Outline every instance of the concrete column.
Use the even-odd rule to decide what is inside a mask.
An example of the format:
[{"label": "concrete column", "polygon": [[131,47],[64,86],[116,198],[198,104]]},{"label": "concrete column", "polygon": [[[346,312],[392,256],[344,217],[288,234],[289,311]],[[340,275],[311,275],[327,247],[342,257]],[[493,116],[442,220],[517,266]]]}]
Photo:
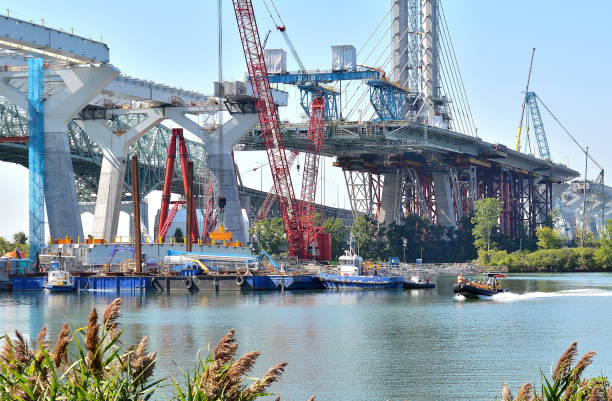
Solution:
[{"label": "concrete column", "polygon": [[456,221],[452,198],[452,194],[450,186],[450,175],[448,171],[440,171],[432,173],[438,218],[438,222],[440,226],[451,227],[456,227]]},{"label": "concrete column", "polygon": [[112,241],[116,235],[124,184],[128,153],[130,145],[153,127],[163,121],[163,110],[154,108],[137,112],[146,114],[146,118],[141,122],[124,133],[119,134],[115,133],[105,124],[104,120],[83,120],[82,124],[85,131],[102,149],[103,157],[100,175],[94,215],[92,234],[95,238],[104,238]]},{"label": "concrete column", "polygon": [[425,105],[424,110],[429,118],[434,117],[436,112],[431,99],[439,97],[439,60],[438,19],[438,7],[437,0],[422,0],[421,5],[421,16],[423,37],[422,58],[422,88]]},{"label": "concrete column", "polygon": [[403,85],[407,85],[408,75],[408,45],[409,34],[407,33],[408,29],[408,0],[394,0],[393,3],[393,39],[392,37],[394,62],[393,69],[393,79]]},{"label": "concrete column", "polygon": [[222,192],[228,201],[225,210],[225,225],[227,229],[233,232],[233,239],[246,243],[248,238],[246,234],[242,218],[241,205],[232,152],[233,146],[250,130],[258,123],[258,114],[234,114],[230,120],[223,125],[223,147],[220,155],[218,146],[219,138],[219,130],[214,131],[211,135],[204,133],[197,123],[186,117],[184,111],[167,109],[166,116],[187,130],[196,135],[203,141],[207,152],[207,161],[209,169],[219,182],[222,174],[223,178],[223,187]]},{"label": "concrete column", "polygon": [[389,224],[395,221],[398,216],[397,206],[398,204],[397,199],[400,195],[400,191],[398,177],[398,173],[385,173],[384,180],[381,203],[381,207],[378,219],[379,223]]}]

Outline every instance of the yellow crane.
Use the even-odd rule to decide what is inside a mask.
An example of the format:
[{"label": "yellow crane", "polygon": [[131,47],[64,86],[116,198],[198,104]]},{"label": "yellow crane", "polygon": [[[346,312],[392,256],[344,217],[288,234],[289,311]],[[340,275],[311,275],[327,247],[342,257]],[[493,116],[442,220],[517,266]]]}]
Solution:
[{"label": "yellow crane", "polygon": [[520,150],[520,146],[521,132],[522,128],[525,109],[527,94],[529,90],[529,85],[535,51],[536,49],[532,47],[532,52],[529,70],[527,82],[525,91],[525,95],[523,100],[521,112],[521,117],[517,135],[516,138],[515,150],[518,151]]}]

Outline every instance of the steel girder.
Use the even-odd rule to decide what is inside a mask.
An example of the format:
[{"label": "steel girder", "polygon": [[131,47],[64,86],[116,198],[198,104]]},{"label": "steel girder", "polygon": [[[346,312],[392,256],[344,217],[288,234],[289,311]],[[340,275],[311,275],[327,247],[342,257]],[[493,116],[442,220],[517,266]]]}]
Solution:
[{"label": "steel girder", "polygon": [[377,220],[379,215],[382,196],[382,190],[385,176],[369,172],[349,170],[343,170],[354,220],[361,214],[365,214]]}]

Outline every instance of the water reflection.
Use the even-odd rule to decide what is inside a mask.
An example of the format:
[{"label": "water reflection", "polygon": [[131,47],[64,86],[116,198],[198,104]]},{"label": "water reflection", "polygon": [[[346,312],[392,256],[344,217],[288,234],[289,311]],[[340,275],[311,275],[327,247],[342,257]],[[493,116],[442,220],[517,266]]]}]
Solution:
[{"label": "water reflection", "polygon": [[[272,364],[284,360],[289,362],[285,377],[273,390],[282,392],[285,399],[306,399],[313,393],[320,399],[361,400],[396,399],[443,400],[485,400],[495,398],[503,379],[515,387],[538,376],[539,367],[546,369],[573,340],[579,339],[583,351],[594,349],[598,354],[591,373],[598,374],[612,366],[612,350],[608,349],[612,316],[606,313],[612,293],[612,274],[570,274],[510,276],[503,283],[515,293],[513,299],[457,300],[451,288],[456,277],[438,277],[437,288],[431,290],[363,291],[341,291],[225,293],[205,292],[193,294],[121,293],[123,303],[121,324],[126,330],[124,344],[138,343],[143,336],[149,336],[150,349],[160,351],[156,373],[158,377],[181,375],[179,368],[192,368],[199,350],[205,355],[230,328],[235,328],[240,354],[257,349],[263,353],[253,375],[261,375]],[[117,294],[80,292],[73,294],[0,293],[0,334],[20,328],[29,337],[34,337],[43,325],[47,323],[50,338],[55,338],[65,320],[75,326],[84,326],[91,307],[104,308]]]}]

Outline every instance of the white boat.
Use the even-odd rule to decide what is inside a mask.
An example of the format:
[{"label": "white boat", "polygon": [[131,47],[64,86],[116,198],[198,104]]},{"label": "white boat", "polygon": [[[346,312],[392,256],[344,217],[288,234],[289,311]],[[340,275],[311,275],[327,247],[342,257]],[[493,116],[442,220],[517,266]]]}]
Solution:
[{"label": "white boat", "polygon": [[71,275],[66,269],[62,269],[58,261],[51,261],[48,273],[47,278],[43,284],[43,290],[50,292],[73,292],[76,288],[74,279]]}]

